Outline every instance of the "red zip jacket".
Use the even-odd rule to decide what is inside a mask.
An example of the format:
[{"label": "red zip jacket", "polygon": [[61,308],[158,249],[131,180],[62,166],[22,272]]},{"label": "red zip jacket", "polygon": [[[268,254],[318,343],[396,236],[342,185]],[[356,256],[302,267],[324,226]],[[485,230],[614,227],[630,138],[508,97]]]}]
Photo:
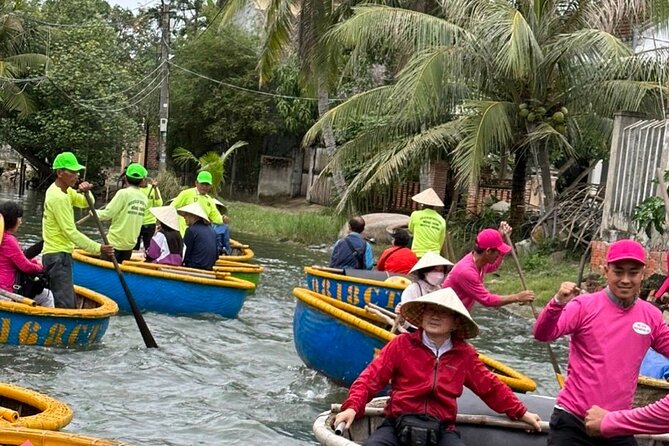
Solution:
[{"label": "red zip jacket", "polygon": [[437,359],[435,354],[422,343],[422,329],[415,332],[398,336],[388,343],[380,353],[360,375],[351,386],[347,399],[341,409],[351,408],[356,411],[356,418],[363,417],[365,405],[392,380],[392,386],[388,403],[385,408],[385,416],[394,419],[403,414],[426,413],[448,423],[454,423],[457,412],[456,398],[462,395],[463,386],[467,386],[483,400],[490,408],[515,420],[522,417],[527,409],[506,385],[502,382],[481,362],[475,349],[462,340],[453,338],[453,348]]}]

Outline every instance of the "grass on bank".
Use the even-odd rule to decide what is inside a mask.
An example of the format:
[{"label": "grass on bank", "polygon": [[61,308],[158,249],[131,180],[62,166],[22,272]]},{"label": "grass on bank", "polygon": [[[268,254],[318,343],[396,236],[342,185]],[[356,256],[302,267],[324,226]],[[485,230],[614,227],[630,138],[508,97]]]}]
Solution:
[{"label": "grass on bank", "polygon": [[[531,254],[520,259],[523,269],[528,288],[535,292],[535,305],[539,307],[544,306],[555,294],[562,282],[567,281],[577,282],[579,260],[564,259],[554,262],[551,257],[538,254]],[[497,272],[487,275],[485,279],[486,285],[491,292],[502,295],[514,294],[522,290],[521,282],[513,258],[509,254]]]},{"label": "grass on bank", "polygon": [[292,241],[308,245],[319,244],[331,244],[335,241],[345,219],[322,211],[313,211],[295,210],[276,208],[241,202],[225,202],[232,220],[230,226],[233,239],[235,230],[279,241]]}]

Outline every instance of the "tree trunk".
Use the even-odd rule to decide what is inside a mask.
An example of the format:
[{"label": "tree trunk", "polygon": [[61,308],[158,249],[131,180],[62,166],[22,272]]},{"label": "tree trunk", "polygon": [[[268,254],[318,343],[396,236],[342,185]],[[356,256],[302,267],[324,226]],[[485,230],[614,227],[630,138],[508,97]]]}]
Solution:
[{"label": "tree trunk", "polygon": [[525,199],[526,179],[527,157],[527,152],[523,149],[516,151],[512,179],[511,204],[510,209],[509,224],[515,228],[519,228],[524,223],[525,215]]},{"label": "tree trunk", "polygon": [[[332,127],[329,124],[323,127],[323,138],[327,154],[330,159],[333,157],[337,150],[336,143]],[[341,198],[344,194],[347,186],[343,173],[340,169],[333,169],[332,174],[333,180],[338,198]],[[321,85],[318,92],[318,107],[319,117],[322,117],[325,113],[329,111],[329,99],[327,90]]]},{"label": "tree trunk", "polygon": [[544,197],[543,201],[544,213],[554,208],[554,193],[552,185],[550,160],[548,147],[544,144],[537,150],[538,161],[541,173],[542,187]]}]

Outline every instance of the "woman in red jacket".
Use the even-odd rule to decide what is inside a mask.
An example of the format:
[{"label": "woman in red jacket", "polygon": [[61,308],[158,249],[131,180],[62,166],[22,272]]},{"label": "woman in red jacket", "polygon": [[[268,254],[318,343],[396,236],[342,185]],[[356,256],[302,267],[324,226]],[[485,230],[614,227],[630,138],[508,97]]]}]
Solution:
[{"label": "woman in red jacket", "polygon": [[[387,385],[391,385],[390,398],[385,408],[383,424],[364,442],[365,446],[393,445],[404,444],[401,437],[419,434],[426,435],[425,442],[440,446],[464,446],[455,428],[457,409],[456,399],[462,394],[464,385],[468,387],[495,411],[506,414],[509,418],[527,423],[529,428],[540,430],[539,415],[530,412],[505,384],[500,381],[478,358],[476,350],[464,340],[478,335],[479,328],[453,290],[446,288],[425,295],[401,306],[401,314],[406,320],[420,328],[417,332],[400,335],[387,344],[367,368],[363,371],[350,388],[348,396],[334,422],[335,426],[344,421],[348,429],[355,418],[363,416],[365,405]],[[412,419],[421,418],[433,425],[418,428],[412,433]]]}]

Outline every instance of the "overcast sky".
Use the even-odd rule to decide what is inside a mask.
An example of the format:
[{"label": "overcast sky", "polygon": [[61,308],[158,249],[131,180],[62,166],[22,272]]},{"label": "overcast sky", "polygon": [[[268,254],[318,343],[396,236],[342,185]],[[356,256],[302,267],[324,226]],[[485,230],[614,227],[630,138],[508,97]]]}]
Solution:
[{"label": "overcast sky", "polygon": [[142,6],[159,4],[161,0],[107,0],[109,4],[114,5],[119,5],[126,8],[131,9],[138,8],[136,7]]}]

